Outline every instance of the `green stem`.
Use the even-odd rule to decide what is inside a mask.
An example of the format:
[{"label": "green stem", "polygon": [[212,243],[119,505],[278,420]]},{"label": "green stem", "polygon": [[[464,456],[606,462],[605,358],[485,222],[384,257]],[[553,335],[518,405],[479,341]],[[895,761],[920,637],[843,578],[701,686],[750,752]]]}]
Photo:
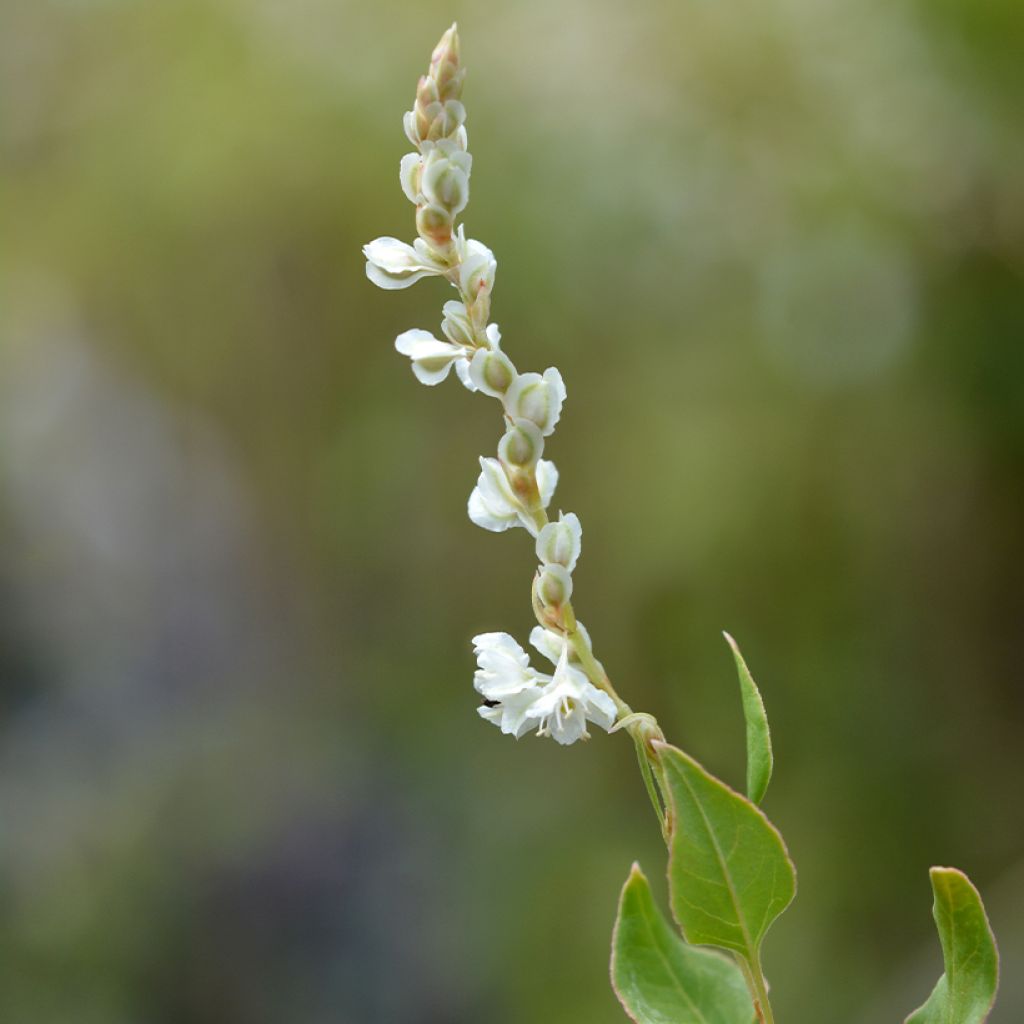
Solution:
[{"label": "green stem", "polygon": [[754,1003],[758,1024],[774,1024],[774,1016],[769,1000],[767,986],[758,956],[753,966],[742,956],[737,955],[736,959],[745,978]]}]

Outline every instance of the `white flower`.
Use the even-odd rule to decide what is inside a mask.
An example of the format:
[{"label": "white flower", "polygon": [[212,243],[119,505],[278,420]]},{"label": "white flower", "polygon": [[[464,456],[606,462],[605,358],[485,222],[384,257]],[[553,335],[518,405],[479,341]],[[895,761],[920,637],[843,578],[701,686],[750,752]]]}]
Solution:
[{"label": "white flower", "polygon": [[[492,532],[501,532],[519,525],[524,526],[533,536],[537,536],[537,529],[531,516],[514,493],[502,468],[497,459],[480,457],[481,472],[468,503],[468,515],[474,523]],[[558,479],[557,469],[552,462],[541,459],[536,466],[536,477],[542,504],[545,509],[552,498]]]},{"label": "white flower", "polygon": [[374,240],[362,248],[367,259],[366,270],[367,278],[383,289],[399,289],[408,287],[425,276],[446,274],[447,268],[431,251],[422,239],[417,239],[411,246],[393,237],[385,236]]},{"label": "white flower", "polygon": [[548,682],[550,677],[540,675],[530,668],[528,656],[512,637],[502,632],[492,632],[474,636],[473,643],[479,666],[474,676],[474,687],[489,703],[477,708],[480,716],[496,725],[506,734],[521,736],[532,724],[525,715],[542,690],[542,682]]},{"label": "white flower", "polygon": [[[563,566],[570,573],[574,570],[581,552],[582,527],[578,518],[573,512],[567,515],[560,513],[559,521],[549,523],[541,530],[536,543],[537,558],[545,565],[556,564]],[[475,377],[471,363],[471,375]]]},{"label": "white flower", "polygon": [[476,389],[468,374],[470,352],[463,348],[440,340],[427,331],[418,328],[402,332],[395,340],[396,351],[411,358],[413,372],[422,383],[433,386],[444,380],[454,365],[461,380],[471,391]]},{"label": "white flower", "polygon": [[506,409],[512,418],[524,418],[533,421],[546,437],[553,432],[561,414],[562,405],[566,398],[566,390],[561,375],[556,368],[550,367],[543,374],[529,373],[519,375],[509,388],[505,398]]},{"label": "white flower", "polygon": [[582,671],[569,661],[569,646],[563,638],[558,638],[561,650],[553,677],[539,673],[530,666],[528,656],[512,637],[502,631],[479,634],[472,639],[479,666],[474,676],[474,687],[487,702],[477,709],[480,716],[498,726],[503,733],[519,737],[536,724],[540,736],[550,736],[564,746],[589,736],[586,727],[588,721],[608,730],[615,723],[616,707],[610,696],[591,684]]},{"label": "white flower", "polygon": [[551,737],[561,744],[568,745],[579,739],[590,738],[585,725],[589,721],[608,731],[614,723],[616,716],[615,704],[609,695],[598,689],[590,682],[582,671],[569,663],[569,645],[563,641],[561,654],[552,679],[525,712],[526,720],[538,722],[538,735]]}]

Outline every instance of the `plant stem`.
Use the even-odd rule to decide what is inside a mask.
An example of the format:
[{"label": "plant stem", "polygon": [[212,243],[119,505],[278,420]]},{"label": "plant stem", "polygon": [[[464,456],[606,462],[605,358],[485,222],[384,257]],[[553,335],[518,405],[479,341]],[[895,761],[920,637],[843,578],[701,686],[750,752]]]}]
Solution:
[{"label": "plant stem", "polygon": [[742,956],[737,955],[736,959],[749,987],[757,1016],[758,1024],[774,1024],[774,1017],[768,996],[767,986],[759,958],[752,967]]}]

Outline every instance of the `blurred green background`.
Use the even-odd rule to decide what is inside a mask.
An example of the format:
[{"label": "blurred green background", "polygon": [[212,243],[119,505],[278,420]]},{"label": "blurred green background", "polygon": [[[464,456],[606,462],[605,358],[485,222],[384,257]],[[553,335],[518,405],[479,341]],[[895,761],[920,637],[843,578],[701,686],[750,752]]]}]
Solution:
[{"label": "blurred green background", "polygon": [[391,342],[406,327],[437,329],[446,292],[437,281],[387,295],[366,282],[360,245],[382,233],[412,238],[412,212],[397,183],[402,118],[435,40],[454,17],[461,22],[474,175],[466,228],[499,256],[493,314],[520,369],[561,368],[570,396],[549,452],[563,472],[554,507],[579,512],[586,532],[575,603],[621,693],[721,776],[743,779],[742,723],[734,669],[719,630],[735,633],[766,696],[778,762],[765,807],[786,835],[800,873],[800,896],[770,934],[765,959],[781,1021],[894,1022],[923,1000],[941,969],[926,868],[960,865],[982,888],[1004,951],[1004,984],[994,1024],[1024,1020],[1024,694],[1019,645],[1024,631],[1024,9],[1017,0],[731,0],[358,4],[334,0],[6,0],[0,10],[0,531],[0,1020],[14,1024],[612,1024],[623,1019],[607,985],[607,948],[617,891],[635,857],[656,880],[665,859],[626,739],[602,736],[570,750],[529,737],[516,744],[476,719],[469,636],[486,629],[529,634],[532,555],[524,532],[494,538],[468,523],[464,502],[500,430],[493,405],[449,382],[421,388]]}]

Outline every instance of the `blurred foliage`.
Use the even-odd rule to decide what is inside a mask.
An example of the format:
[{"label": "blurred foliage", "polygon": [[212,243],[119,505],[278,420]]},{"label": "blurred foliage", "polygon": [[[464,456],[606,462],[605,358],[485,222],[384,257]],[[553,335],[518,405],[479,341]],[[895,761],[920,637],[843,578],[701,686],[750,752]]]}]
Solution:
[{"label": "blurred foliage", "polygon": [[775,928],[766,963],[780,1020],[896,1021],[937,976],[926,867],[953,862],[970,873],[990,909],[1006,967],[994,1024],[1024,1016],[1024,867],[1020,565],[1024,562],[1024,10],[1016,0],[694,2],[362,5],[336,0],[7,0],[0,11],[0,319],[0,1019],[16,1024],[318,1024],[620,1021],[605,967],[617,891],[631,860],[657,865],[664,855],[625,739],[599,737],[582,749],[501,737],[475,719],[468,637],[485,628],[528,633],[531,557],[525,536],[485,536],[463,513],[478,457],[497,442],[494,410],[455,385],[420,388],[390,342],[405,327],[436,328],[444,291],[434,283],[385,297],[364,280],[359,245],[379,234],[411,235],[411,211],[397,184],[402,118],[433,42],[454,16],[462,28],[474,173],[467,225],[500,259],[494,310],[517,366],[563,370],[570,398],[550,452],[563,471],[556,506],[580,512],[586,534],[575,603],[622,694],[658,715],[671,738],[737,785],[743,780],[742,716],[722,627],[737,636],[766,698],[779,763],[765,809],[784,832],[800,872],[800,897]]}]

